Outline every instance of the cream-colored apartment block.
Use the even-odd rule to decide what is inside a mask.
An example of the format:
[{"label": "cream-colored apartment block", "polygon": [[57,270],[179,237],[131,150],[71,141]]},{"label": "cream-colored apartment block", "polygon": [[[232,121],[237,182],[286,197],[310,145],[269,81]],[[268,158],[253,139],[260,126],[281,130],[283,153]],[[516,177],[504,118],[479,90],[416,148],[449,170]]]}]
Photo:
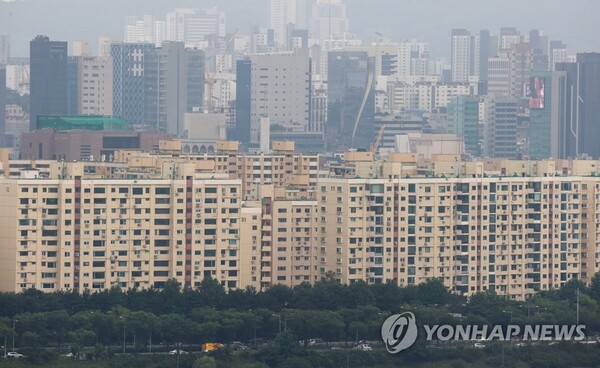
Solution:
[{"label": "cream-colored apartment block", "polygon": [[320,179],[316,191],[316,198],[318,203],[319,219],[320,254],[321,272],[333,272],[341,282],[350,283],[360,280],[370,283],[378,283],[395,279],[394,260],[394,214],[395,188],[393,180],[371,179]]},{"label": "cream-colored apartment block", "polygon": [[172,277],[189,287],[197,286],[205,277],[217,278],[226,288],[236,288],[252,284],[249,280],[242,280],[240,269],[243,254],[250,254],[259,244],[261,219],[258,213],[260,209],[243,208],[241,198],[241,182],[237,180],[196,180],[192,177],[164,180],[85,180],[78,177],[66,180],[0,180],[0,204],[3,209],[0,219],[1,236],[0,255],[0,290],[20,291],[29,287],[44,291],[65,290],[101,290],[115,286],[126,288],[160,287]]}]

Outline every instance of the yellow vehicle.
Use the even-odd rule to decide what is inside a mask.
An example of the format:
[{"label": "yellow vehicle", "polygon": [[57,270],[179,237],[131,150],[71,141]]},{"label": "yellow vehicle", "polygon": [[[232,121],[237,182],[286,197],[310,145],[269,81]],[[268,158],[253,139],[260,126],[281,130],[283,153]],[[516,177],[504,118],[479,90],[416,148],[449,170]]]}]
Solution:
[{"label": "yellow vehicle", "polygon": [[201,347],[202,352],[209,352],[214,351],[220,349],[224,347],[224,345],[220,343],[204,343],[206,344],[202,344]]}]

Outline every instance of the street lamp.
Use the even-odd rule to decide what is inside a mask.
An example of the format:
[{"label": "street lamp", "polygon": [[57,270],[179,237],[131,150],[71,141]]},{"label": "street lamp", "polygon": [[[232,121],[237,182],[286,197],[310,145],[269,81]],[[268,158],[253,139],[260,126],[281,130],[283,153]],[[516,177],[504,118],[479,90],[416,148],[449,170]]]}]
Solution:
[{"label": "street lamp", "polygon": [[281,314],[272,314],[273,317],[278,317],[279,327],[279,334],[281,334],[282,330],[282,325]]},{"label": "street lamp", "polygon": [[12,344],[12,350],[14,353],[15,349],[15,344],[16,326],[16,322],[18,322],[19,321],[15,318],[17,317],[13,317],[13,327]]},{"label": "street lamp", "polygon": [[122,316],[120,316],[119,319],[122,320],[123,320],[123,354],[127,353],[126,352],[126,322],[124,317]]},{"label": "street lamp", "polygon": [[[513,315],[512,309],[511,311],[506,311],[504,310],[501,312],[505,313],[510,314],[510,316],[509,325],[512,321]],[[511,348],[512,348],[512,338],[513,337],[509,336]]]}]

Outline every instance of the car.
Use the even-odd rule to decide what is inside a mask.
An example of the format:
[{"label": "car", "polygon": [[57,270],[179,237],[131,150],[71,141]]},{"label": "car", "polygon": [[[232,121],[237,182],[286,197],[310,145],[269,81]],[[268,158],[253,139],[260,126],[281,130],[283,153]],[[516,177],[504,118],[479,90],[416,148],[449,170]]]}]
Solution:
[{"label": "car", "polygon": [[249,347],[241,342],[237,341],[233,341],[229,346],[233,351],[244,351],[249,350]]},{"label": "car", "polygon": [[20,358],[24,357],[24,355],[17,352],[9,352],[5,355],[9,358]]},{"label": "car", "polygon": [[365,351],[372,351],[372,347],[368,344],[365,343],[361,344],[360,344],[355,347],[354,350]]},{"label": "car", "polygon": [[71,352],[67,353],[60,356],[68,357],[72,357],[75,355]]},{"label": "car", "polygon": [[175,350],[170,351],[169,354],[172,355],[177,355],[177,354],[181,355],[188,354],[186,351],[180,350],[175,349]]},{"label": "car", "polygon": [[473,345],[476,349],[477,348],[481,349],[486,347],[486,345],[481,343],[476,343]]}]

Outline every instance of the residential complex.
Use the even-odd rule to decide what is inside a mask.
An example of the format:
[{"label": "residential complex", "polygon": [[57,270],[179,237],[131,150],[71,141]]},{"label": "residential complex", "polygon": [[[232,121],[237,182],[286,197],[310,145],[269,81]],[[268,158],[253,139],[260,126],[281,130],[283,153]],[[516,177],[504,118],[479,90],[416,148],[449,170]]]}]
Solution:
[{"label": "residential complex", "polygon": [[275,284],[293,285],[316,282],[329,273],[344,283],[362,282],[413,285],[438,277],[453,291],[465,295],[487,290],[522,300],[539,291],[557,288],[573,278],[589,281],[599,268],[597,219],[600,214],[600,180],[597,161],[504,161],[462,162],[457,156],[439,155],[421,161],[413,154],[391,153],[384,162],[368,152],[347,152],[342,164],[323,166],[321,156],[294,153],[292,142],[276,142],[272,154],[239,154],[235,142],[220,142],[214,154],[180,156],[177,141],[162,141],[157,155],[123,151],[115,153],[115,163],[49,161],[44,179],[22,169],[18,178],[10,160],[2,159],[7,179],[0,180],[0,202],[4,210],[0,218],[0,289],[17,292],[30,288],[45,290],[102,290],[115,286],[126,288],[161,287],[172,277],[186,286],[195,287],[206,277],[217,278],[227,289],[254,287],[260,290]]}]

